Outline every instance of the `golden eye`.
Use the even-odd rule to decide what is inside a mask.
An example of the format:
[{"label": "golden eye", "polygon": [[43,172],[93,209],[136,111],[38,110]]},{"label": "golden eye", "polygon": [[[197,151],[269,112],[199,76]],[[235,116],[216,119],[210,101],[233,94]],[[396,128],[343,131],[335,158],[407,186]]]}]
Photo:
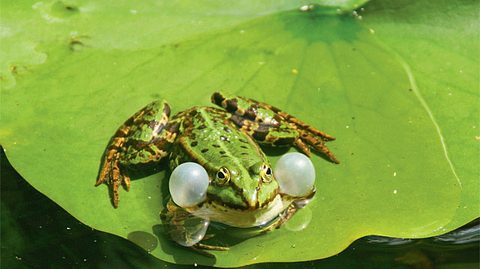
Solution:
[{"label": "golden eye", "polygon": [[218,184],[223,185],[227,184],[230,180],[230,174],[229,170],[225,167],[221,167],[217,173],[216,176],[216,181]]},{"label": "golden eye", "polygon": [[273,179],[273,174],[271,168],[265,164],[264,164],[259,168],[261,169],[260,174],[261,177],[263,182],[266,183],[268,183],[272,181]]}]

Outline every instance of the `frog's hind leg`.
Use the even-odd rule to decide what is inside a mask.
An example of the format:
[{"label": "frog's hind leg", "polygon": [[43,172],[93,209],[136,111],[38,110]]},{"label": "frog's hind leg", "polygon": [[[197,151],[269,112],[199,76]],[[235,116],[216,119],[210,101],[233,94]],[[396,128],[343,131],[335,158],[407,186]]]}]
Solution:
[{"label": "frog's hind leg", "polygon": [[322,153],[329,158],[329,160],[335,163],[339,163],[338,159],[334,155],[328,148],[325,144],[325,142],[332,141],[336,139],[334,137],[311,126],[307,124],[295,117],[274,107],[272,107],[280,117],[284,119],[291,124],[299,132],[299,136],[296,138],[294,143],[296,147],[303,151],[305,154],[310,155],[309,148],[310,147],[317,151]]},{"label": "frog's hind leg", "polygon": [[169,122],[170,108],[166,102],[158,101],[154,101],[140,110],[131,117],[119,128],[111,139],[105,151],[100,170],[95,186],[108,183],[113,206],[118,208],[119,196],[119,186],[123,185],[128,191],[130,187],[130,178],[127,173],[125,167],[141,164],[145,164],[157,162],[167,155],[168,150],[175,137],[178,124]]},{"label": "frog's hind leg", "polygon": [[337,159],[325,144],[325,142],[335,140],[335,138],[307,124],[295,117],[273,106],[250,99],[241,97],[227,98],[217,92],[212,95],[212,102],[222,107],[232,114],[231,120],[240,128],[251,134],[256,141],[263,144],[269,144],[275,146],[295,146],[307,155],[310,155],[310,148],[322,153],[331,161],[335,163],[340,163]]},{"label": "frog's hind leg", "polygon": [[98,177],[95,186],[98,186],[105,182],[110,186],[109,190],[112,201],[114,207],[118,207],[118,203],[119,199],[118,190],[120,184],[123,184],[128,191],[130,187],[130,177],[126,173],[122,174],[120,169],[119,162],[120,155],[119,151],[123,145],[125,139],[122,137],[115,137],[111,139],[111,140],[106,150],[102,160],[102,166]]},{"label": "frog's hind leg", "polygon": [[329,141],[334,140],[334,138],[330,139],[326,139],[312,133],[307,130],[299,130],[300,135],[295,141],[294,145],[308,155],[310,154],[305,149],[309,150],[309,148],[313,148],[315,151],[323,153],[331,162],[339,164],[338,160],[325,144],[325,142]]}]

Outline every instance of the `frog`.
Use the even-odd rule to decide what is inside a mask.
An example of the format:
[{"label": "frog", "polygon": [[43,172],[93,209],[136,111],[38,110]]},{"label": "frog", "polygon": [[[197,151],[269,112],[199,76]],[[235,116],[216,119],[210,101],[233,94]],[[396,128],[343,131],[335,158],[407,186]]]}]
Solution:
[{"label": "frog", "polygon": [[[181,207],[170,198],[160,216],[166,226],[172,240],[183,246],[195,249],[220,250],[228,250],[227,246],[214,246],[201,243],[210,235],[204,235],[208,225],[213,222],[240,229],[258,229],[258,235],[280,227],[311,200],[316,192],[315,188],[298,198],[281,192],[269,160],[262,149],[263,146],[282,147],[295,147],[301,152],[310,157],[313,151],[319,154],[332,163],[339,164],[338,160],[326,145],[326,142],[333,141],[334,137],[306,123],[274,106],[248,98],[239,96],[227,97],[222,92],[214,92],[211,96],[211,102],[217,106],[196,106],[177,113],[171,117],[171,108],[165,100],[156,100],[147,105],[125,121],[113,135],[104,153],[95,185],[107,184],[114,209],[119,206],[119,193],[120,185],[129,192],[131,184],[128,168],[140,165],[151,164],[156,165],[165,159],[172,171],[182,163],[193,162],[202,166],[207,172],[209,181],[205,200],[193,206]],[[194,219],[196,224],[188,226]]]}]

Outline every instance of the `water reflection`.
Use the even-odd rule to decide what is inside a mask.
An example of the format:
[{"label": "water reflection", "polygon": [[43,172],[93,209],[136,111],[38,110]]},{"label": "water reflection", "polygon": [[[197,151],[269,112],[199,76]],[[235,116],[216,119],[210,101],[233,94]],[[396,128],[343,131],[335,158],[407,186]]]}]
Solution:
[{"label": "water reflection", "polygon": [[140,231],[135,231],[128,234],[127,238],[148,252],[150,252],[154,250],[158,245],[157,237],[156,237],[152,234],[146,232]]}]

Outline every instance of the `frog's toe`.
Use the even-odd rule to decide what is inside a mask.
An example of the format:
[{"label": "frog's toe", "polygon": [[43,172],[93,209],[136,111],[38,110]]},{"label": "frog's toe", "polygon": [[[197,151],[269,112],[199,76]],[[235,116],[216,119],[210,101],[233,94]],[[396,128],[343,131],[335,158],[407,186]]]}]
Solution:
[{"label": "frog's toe", "polygon": [[119,185],[118,182],[113,182],[112,188],[110,189],[110,193],[112,205],[116,208],[118,208],[119,203],[119,199],[118,186]]},{"label": "frog's toe", "polygon": [[219,251],[228,251],[230,249],[229,247],[221,246],[210,245],[199,243],[198,243],[193,246],[194,249],[212,250]]},{"label": "frog's toe", "polygon": [[118,190],[120,186],[120,183],[121,181],[117,179],[118,180],[111,180],[111,182],[109,184],[110,188],[109,189],[111,202],[112,202],[113,207],[117,208],[120,200],[120,196]]},{"label": "frog's toe", "polygon": [[129,176],[125,174],[126,175],[123,175],[122,185],[123,185],[126,191],[129,191],[130,189],[130,184],[131,186],[130,181],[131,183],[130,178]]},{"label": "frog's toe", "polygon": [[204,249],[200,248],[201,247],[192,246],[191,247],[187,247],[190,249],[208,258],[210,258],[215,259],[217,257],[211,253],[210,253]]},{"label": "frog's toe", "polygon": [[306,155],[310,157],[311,156],[311,152],[310,149],[307,144],[304,143],[302,139],[296,139],[294,143],[296,147]]},{"label": "frog's toe", "polygon": [[99,175],[99,176],[96,181],[95,186],[96,187],[104,183],[106,179],[106,176],[102,175]]},{"label": "frog's toe", "polygon": [[311,156],[310,155],[306,153],[304,149],[305,147],[310,148],[314,149],[313,150],[323,154],[324,155],[332,162],[338,164],[339,162],[338,160],[325,144],[327,140],[328,141],[329,141],[333,140],[329,138],[325,139],[319,136],[318,136],[311,132],[307,131],[302,131],[300,137],[295,142],[296,147],[303,151],[307,156]]},{"label": "frog's toe", "polygon": [[321,152],[324,155],[332,162],[336,164],[338,164],[340,163],[338,159],[335,156],[328,148],[324,143],[317,143],[312,145],[312,146],[317,152]]},{"label": "frog's toe", "polygon": [[104,183],[108,185],[109,192],[112,204],[117,209],[119,202],[119,186],[122,184],[127,191],[130,189],[130,177],[124,173],[122,173],[118,159],[116,155],[108,156],[107,160],[104,163],[100,172],[97,180],[94,186],[98,186]]},{"label": "frog's toe", "polygon": [[107,182],[107,179],[110,177],[112,165],[111,164],[108,160],[104,162],[97,179],[95,185],[96,186],[98,186],[104,183],[105,182]]}]

